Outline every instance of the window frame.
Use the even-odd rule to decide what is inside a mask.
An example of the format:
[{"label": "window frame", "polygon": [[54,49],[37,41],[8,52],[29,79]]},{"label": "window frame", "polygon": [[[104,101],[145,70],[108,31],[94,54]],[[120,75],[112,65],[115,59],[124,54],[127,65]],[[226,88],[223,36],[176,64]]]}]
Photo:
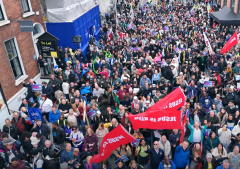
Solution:
[{"label": "window frame", "polygon": [[5,19],[4,13],[3,12],[1,2],[0,4],[0,14],[1,14],[3,18],[1,19],[0,17],[0,21],[4,21]]},{"label": "window frame", "polygon": [[3,16],[3,19],[0,20],[0,27],[6,25],[10,23],[10,22],[7,17],[3,2],[4,1],[0,0],[0,10]]},{"label": "window frame", "polygon": [[[22,81],[28,78],[28,75],[26,75],[25,69],[23,64],[21,55],[19,49],[18,44],[16,38],[17,37],[12,37],[12,38],[5,40],[4,43],[5,48],[6,52],[6,57],[8,57],[9,63],[10,69],[11,67],[12,74],[15,80],[15,86],[17,86],[22,83]],[[21,75],[17,76],[17,77],[15,76],[13,68],[11,64],[12,64],[10,58],[9,60],[8,51],[6,46],[6,42],[10,41],[11,39],[13,43],[15,48],[16,56],[18,60],[19,66],[21,70]]]},{"label": "window frame", "polygon": [[[29,0],[24,0],[20,0],[20,3],[23,15],[25,13],[31,12],[30,5],[29,4]],[[27,3],[28,9],[27,11],[24,11],[22,4],[23,1],[25,1]]]}]

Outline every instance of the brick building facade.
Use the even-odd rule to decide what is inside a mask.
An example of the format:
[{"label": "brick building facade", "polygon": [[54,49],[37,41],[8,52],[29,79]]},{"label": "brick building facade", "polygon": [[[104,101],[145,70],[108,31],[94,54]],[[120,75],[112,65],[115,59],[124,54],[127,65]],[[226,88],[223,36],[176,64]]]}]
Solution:
[{"label": "brick building facade", "polygon": [[[25,96],[22,94],[26,92],[26,88],[23,88],[21,81],[25,80],[27,83],[29,79],[39,80],[40,79],[39,70],[37,63],[38,50],[36,45],[38,36],[45,32],[45,26],[42,15],[39,0],[0,0],[0,81],[2,85],[3,91],[5,96],[8,101],[9,107],[15,111],[21,103],[21,98]],[[21,32],[19,25],[18,20],[33,20],[34,32]],[[0,115],[7,116],[8,113],[4,107],[4,105],[0,111]],[[0,128],[2,125],[2,120],[0,117]],[[1,95],[0,98],[1,101]]]}]

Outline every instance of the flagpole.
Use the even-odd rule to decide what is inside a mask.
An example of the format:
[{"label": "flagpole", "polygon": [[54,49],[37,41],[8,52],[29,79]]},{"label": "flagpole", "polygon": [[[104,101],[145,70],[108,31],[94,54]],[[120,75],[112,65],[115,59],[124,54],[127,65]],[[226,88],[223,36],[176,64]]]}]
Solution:
[{"label": "flagpole", "polygon": [[2,96],[3,100],[3,101],[5,104],[7,108],[9,115],[11,115],[7,102],[7,100],[6,100],[2,87],[0,82],[0,92]]}]

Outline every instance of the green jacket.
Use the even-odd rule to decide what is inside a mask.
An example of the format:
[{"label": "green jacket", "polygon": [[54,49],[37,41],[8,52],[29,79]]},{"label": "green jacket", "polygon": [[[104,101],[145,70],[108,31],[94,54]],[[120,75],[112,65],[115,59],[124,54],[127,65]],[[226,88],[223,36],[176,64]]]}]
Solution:
[{"label": "green jacket", "polygon": [[110,58],[111,58],[111,54],[108,50],[108,52],[104,50],[103,49],[103,53],[105,54],[105,57]]},{"label": "green jacket", "polygon": [[[189,138],[189,142],[193,143],[193,142],[194,128],[195,130],[194,125],[193,127],[190,123],[188,126],[188,127],[191,131],[191,134]],[[201,131],[201,141],[203,141],[204,135],[203,137],[204,133],[204,130],[208,127],[204,126],[200,126],[199,128]]]}]

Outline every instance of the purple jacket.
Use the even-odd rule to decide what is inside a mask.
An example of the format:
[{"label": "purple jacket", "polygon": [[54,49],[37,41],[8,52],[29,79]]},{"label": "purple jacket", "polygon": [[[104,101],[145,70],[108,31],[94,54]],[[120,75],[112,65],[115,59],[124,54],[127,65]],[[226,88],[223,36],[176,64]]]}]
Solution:
[{"label": "purple jacket", "polygon": [[[98,146],[97,148],[98,141],[97,137],[95,133],[94,132],[91,136],[87,135],[85,136],[84,141],[84,149],[88,149],[88,151],[93,151],[91,152],[97,153],[98,151]],[[93,144],[93,146],[92,146],[88,144]]]}]

